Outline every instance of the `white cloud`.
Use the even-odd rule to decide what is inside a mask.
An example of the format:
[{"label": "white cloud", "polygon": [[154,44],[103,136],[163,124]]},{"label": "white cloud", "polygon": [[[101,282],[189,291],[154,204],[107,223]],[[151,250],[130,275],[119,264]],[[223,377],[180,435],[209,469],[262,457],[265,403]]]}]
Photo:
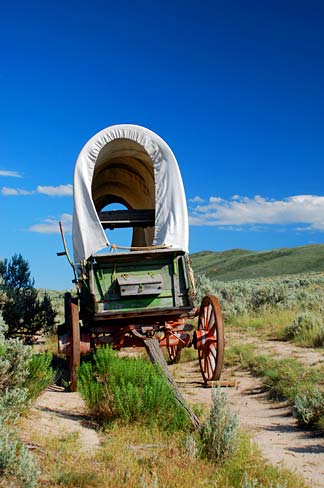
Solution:
[{"label": "white cloud", "polygon": [[29,191],[24,189],[16,188],[2,187],[1,193],[6,196],[27,195],[31,195],[36,193],[40,194],[44,194],[50,196],[73,196],[73,187],[70,183],[66,185],[52,186],[44,186],[38,185],[36,190]]},{"label": "white cloud", "polygon": [[34,193],[36,192],[34,191],[30,191],[22,189],[17,188],[13,188],[3,187],[2,186],[1,193],[6,196],[19,195],[30,195]]},{"label": "white cloud", "polygon": [[4,170],[0,170],[0,176],[11,177],[21,178],[22,176],[19,172],[15,171]]},{"label": "white cloud", "polygon": [[317,230],[324,231],[324,196],[308,195],[302,195],[292,196],[279,200],[270,199],[257,195],[252,198],[235,195],[231,200],[224,200],[218,197],[210,197],[208,205],[197,205],[190,215],[190,225],[224,226],[261,225],[277,225],[304,224],[303,230]]},{"label": "white cloud", "polygon": [[222,202],[222,198],[218,197],[211,196],[209,199],[209,203],[212,204],[218,203]]},{"label": "white cloud", "polygon": [[46,234],[56,234],[60,233],[59,225],[59,221],[61,221],[63,226],[64,233],[69,235],[72,231],[72,214],[62,214],[60,219],[50,217],[46,219],[42,222],[38,224],[33,225],[27,229],[31,232]]},{"label": "white cloud", "polygon": [[195,197],[189,199],[189,202],[196,203],[203,203],[204,200],[199,196],[195,196]]},{"label": "white cloud", "polygon": [[52,186],[37,186],[37,192],[43,194],[51,196],[69,196],[73,195],[73,187],[70,183],[66,185]]}]

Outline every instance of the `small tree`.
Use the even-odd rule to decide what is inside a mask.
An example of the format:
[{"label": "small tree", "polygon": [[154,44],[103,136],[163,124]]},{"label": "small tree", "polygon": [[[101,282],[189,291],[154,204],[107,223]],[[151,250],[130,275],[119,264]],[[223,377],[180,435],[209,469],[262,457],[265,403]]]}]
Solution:
[{"label": "small tree", "polygon": [[41,303],[41,308],[43,316],[44,322],[44,332],[46,333],[50,333],[54,331],[55,327],[55,319],[57,315],[57,313],[54,309],[52,305],[51,299],[47,293],[46,292]]},{"label": "small tree", "polygon": [[12,289],[32,288],[34,285],[34,279],[31,278],[31,273],[29,267],[29,263],[25,260],[23,258],[21,254],[15,254],[10,260],[6,259],[2,262],[0,262],[0,275],[2,278],[2,284],[5,290]]},{"label": "small tree", "polygon": [[29,264],[21,255],[15,254],[10,260],[6,259],[0,264],[1,289],[5,292],[6,297],[2,312],[3,318],[8,327],[5,337],[24,336],[26,342],[30,341],[34,335],[43,330],[47,330],[54,327],[56,313],[53,308],[49,296],[45,295],[42,301],[39,300],[37,291],[34,287],[34,280],[31,275]]}]

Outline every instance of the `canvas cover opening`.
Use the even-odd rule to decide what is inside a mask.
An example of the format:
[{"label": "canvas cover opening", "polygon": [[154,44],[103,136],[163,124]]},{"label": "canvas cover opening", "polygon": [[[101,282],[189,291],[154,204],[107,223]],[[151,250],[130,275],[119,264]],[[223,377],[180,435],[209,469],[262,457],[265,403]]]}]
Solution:
[{"label": "canvas cover opening", "polygon": [[121,203],[130,210],[155,209],[155,226],[143,228],[134,227],[132,246],[164,245],[188,252],[188,215],[182,179],[177,162],[170,148],[158,135],[143,127],[132,125],[119,125],[106,128],[91,138],[81,151],[76,163],[74,177],[74,196],[73,241],[74,257],[76,265],[110,244],[109,243],[98,215],[103,208],[112,203]]}]

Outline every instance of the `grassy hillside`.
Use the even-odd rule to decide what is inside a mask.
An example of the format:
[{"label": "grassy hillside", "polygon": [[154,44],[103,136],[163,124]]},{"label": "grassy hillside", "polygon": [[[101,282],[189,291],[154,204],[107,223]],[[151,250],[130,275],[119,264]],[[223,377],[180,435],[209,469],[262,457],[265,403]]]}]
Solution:
[{"label": "grassy hillside", "polygon": [[221,252],[202,251],[191,255],[193,269],[195,273],[200,274],[204,273],[211,278],[226,281],[237,279],[246,279],[276,276],[299,273],[324,271],[324,245],[310,245],[294,248],[282,248],[269,251],[254,251],[237,249]]},{"label": "grassy hillside", "polygon": [[[249,250],[237,249],[221,252],[203,251],[191,255],[193,271],[197,274],[206,274],[209,278],[224,281],[240,279],[246,279],[279,276],[293,274],[324,271],[324,245],[309,245],[301,247],[276,249],[269,251],[262,251],[258,252]],[[50,290],[44,290],[40,289],[39,294],[42,299],[44,292],[48,293],[54,306],[58,312],[57,321],[63,321],[64,315],[64,291]]]}]

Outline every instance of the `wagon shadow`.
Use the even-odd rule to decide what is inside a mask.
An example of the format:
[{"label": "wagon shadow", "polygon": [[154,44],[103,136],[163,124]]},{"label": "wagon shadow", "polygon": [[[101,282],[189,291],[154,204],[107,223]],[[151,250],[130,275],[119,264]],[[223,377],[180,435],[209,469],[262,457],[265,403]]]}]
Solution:
[{"label": "wagon shadow", "polygon": [[47,407],[39,406],[38,405],[37,409],[45,413],[49,413],[61,418],[77,422],[84,426],[94,430],[98,430],[100,426],[93,421],[91,417],[82,413],[73,413],[59,409]]},{"label": "wagon shadow", "polygon": [[313,444],[315,445],[311,445],[302,447],[293,447],[287,448],[288,451],[303,454],[324,454],[324,445],[322,444]]}]

